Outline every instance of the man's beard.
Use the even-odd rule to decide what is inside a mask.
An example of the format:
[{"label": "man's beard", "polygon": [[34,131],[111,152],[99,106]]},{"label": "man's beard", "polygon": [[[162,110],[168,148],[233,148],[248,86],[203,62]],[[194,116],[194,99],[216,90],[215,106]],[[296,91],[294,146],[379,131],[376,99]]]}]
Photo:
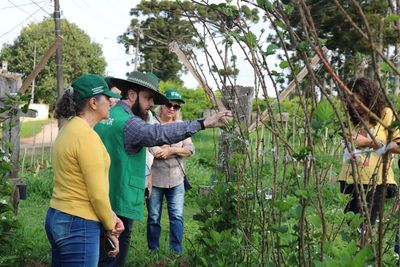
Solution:
[{"label": "man's beard", "polygon": [[132,113],[137,116],[139,117],[145,121],[147,121],[148,117],[148,113],[147,112],[143,112],[140,106],[139,99],[140,98],[137,98],[134,104],[131,109]]}]

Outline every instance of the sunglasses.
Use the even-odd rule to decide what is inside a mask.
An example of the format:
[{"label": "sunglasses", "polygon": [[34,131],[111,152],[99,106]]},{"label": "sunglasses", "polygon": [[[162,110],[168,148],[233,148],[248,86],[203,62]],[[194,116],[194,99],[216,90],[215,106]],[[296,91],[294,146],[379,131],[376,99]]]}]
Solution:
[{"label": "sunglasses", "polygon": [[168,107],[166,108],[171,109],[172,106],[173,110],[178,110],[182,107],[181,106],[177,104],[168,103],[164,105],[166,106],[164,107]]}]

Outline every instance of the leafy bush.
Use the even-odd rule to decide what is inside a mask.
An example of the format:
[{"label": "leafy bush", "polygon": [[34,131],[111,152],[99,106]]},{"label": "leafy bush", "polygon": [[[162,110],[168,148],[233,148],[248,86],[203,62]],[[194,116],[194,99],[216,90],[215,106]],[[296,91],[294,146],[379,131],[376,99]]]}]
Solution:
[{"label": "leafy bush", "polygon": [[[12,167],[11,157],[12,147],[11,143],[4,139],[0,139],[0,251],[2,252],[0,255],[0,265],[5,265],[12,266],[18,258],[18,254],[10,250],[10,246],[15,242],[15,237],[20,226],[15,216],[13,208],[10,201],[13,188],[11,184],[6,178]],[[15,95],[11,95],[4,99],[1,99],[2,103],[2,107],[0,109],[0,113],[4,113],[0,116],[1,129],[4,130],[8,127],[12,126],[10,123],[9,118],[18,113],[18,107],[22,106],[22,110],[27,111],[27,100],[29,99],[29,95],[23,95],[17,94]]]},{"label": "leafy bush", "polygon": [[[0,180],[0,251],[3,251],[0,255],[0,266],[7,265],[13,265],[13,264],[17,258],[17,254],[10,253],[10,245],[15,241],[15,237],[17,232],[19,228],[19,224],[14,214],[10,201],[10,196],[12,192],[12,186],[6,179],[2,178]],[[3,167],[0,172],[6,171]]]},{"label": "leafy bush", "polygon": [[198,197],[198,205],[201,211],[192,217],[199,222],[199,232],[195,237],[195,246],[188,248],[194,251],[188,254],[192,256],[193,263],[200,264],[204,266],[232,266],[239,265],[243,260],[244,254],[240,251],[241,238],[237,228],[236,203],[236,191],[234,186],[230,183],[221,182],[214,185],[214,190],[206,197]]}]

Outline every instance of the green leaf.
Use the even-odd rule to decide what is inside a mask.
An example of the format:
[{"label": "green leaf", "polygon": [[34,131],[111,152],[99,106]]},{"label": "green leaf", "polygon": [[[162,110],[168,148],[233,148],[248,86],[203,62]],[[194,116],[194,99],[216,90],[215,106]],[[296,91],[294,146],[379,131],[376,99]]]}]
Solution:
[{"label": "green leaf", "polygon": [[288,228],[289,229],[287,225],[280,225],[282,226],[275,225],[271,225],[268,227],[268,231],[269,230],[273,232],[284,233],[288,232]]},{"label": "green leaf", "polygon": [[294,159],[295,158],[298,161],[305,159],[309,154],[311,150],[311,148],[309,147],[300,147],[298,151],[299,152],[297,152],[292,155]]},{"label": "green leaf", "polygon": [[289,4],[285,4],[283,5],[286,12],[286,13],[290,15],[291,13],[292,15],[292,13],[294,9],[295,8],[291,5]]},{"label": "green leaf", "polygon": [[257,46],[257,38],[254,33],[250,32],[248,32],[245,36],[245,42],[248,46],[250,48],[256,48]]},{"label": "green leaf", "polygon": [[327,41],[327,39],[321,38],[319,40],[321,44],[321,45],[325,45]]},{"label": "green leaf", "polygon": [[310,51],[309,45],[305,42],[300,42],[302,43],[299,43],[297,47],[298,49],[299,50],[303,52],[307,52]]},{"label": "green leaf", "polygon": [[295,191],[295,195],[297,196],[301,196],[305,198],[309,197],[308,196],[308,191],[304,189],[298,189]]},{"label": "green leaf", "polygon": [[355,214],[352,219],[350,223],[350,227],[355,230],[356,229],[359,227],[364,220],[359,214]]},{"label": "green leaf", "polygon": [[270,1],[266,0],[257,0],[257,5],[261,8],[262,8],[267,11],[271,11],[273,6],[272,7],[272,3]]},{"label": "green leaf", "polygon": [[282,61],[279,65],[280,68],[283,69],[287,68],[289,66],[289,62],[287,61]]},{"label": "green leaf", "polygon": [[274,23],[279,27],[285,30],[287,30],[287,27],[286,26],[282,21],[278,20],[274,20]]},{"label": "green leaf", "polygon": [[309,219],[309,220],[314,226],[319,227],[321,226],[322,222],[320,216],[316,215],[318,214],[314,214],[310,216]]},{"label": "green leaf", "polygon": [[274,204],[274,208],[275,207],[279,210],[284,212],[289,210],[298,200],[296,198],[292,197],[288,197],[287,199],[281,200],[276,200]]},{"label": "green leaf", "polygon": [[217,242],[220,241],[220,234],[214,230],[211,230],[210,235],[210,236],[213,240]]},{"label": "green leaf", "polygon": [[327,100],[322,100],[318,105],[311,119],[311,125],[315,130],[319,130],[324,127],[325,127],[330,123],[332,122],[335,115],[335,111],[331,105]]},{"label": "green leaf", "polygon": [[356,255],[353,259],[351,265],[352,266],[365,266],[365,264],[371,262],[374,258],[374,253],[373,249],[371,245],[368,245],[365,247],[359,252]]},{"label": "green leaf", "polygon": [[267,0],[257,0],[257,5],[261,7],[264,7],[265,3],[266,5]]},{"label": "green leaf", "polygon": [[395,71],[386,63],[384,62],[380,64],[380,69],[381,67],[382,71],[389,73],[393,73]]},{"label": "green leaf", "polygon": [[274,70],[272,70],[271,73],[272,76],[277,76],[278,78],[281,74],[278,72]]},{"label": "green leaf", "polygon": [[392,122],[391,125],[390,124],[388,128],[391,129],[399,128],[400,126],[400,121],[398,120],[396,120]]},{"label": "green leaf", "polygon": [[268,45],[268,46],[265,52],[264,53],[265,56],[267,56],[275,54],[277,47],[278,49],[277,45],[273,44],[272,44]]},{"label": "green leaf", "polygon": [[400,15],[391,15],[389,16],[388,16],[384,19],[388,22],[395,22],[395,21],[400,19]]}]

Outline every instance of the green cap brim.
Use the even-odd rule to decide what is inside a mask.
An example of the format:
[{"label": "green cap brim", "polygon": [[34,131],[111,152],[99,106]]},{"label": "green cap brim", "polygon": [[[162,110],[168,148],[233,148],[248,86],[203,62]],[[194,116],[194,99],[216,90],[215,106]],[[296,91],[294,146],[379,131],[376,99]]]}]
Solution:
[{"label": "green cap brim", "polygon": [[109,90],[109,91],[102,92],[102,94],[103,94],[110,97],[120,99],[121,97],[121,95],[119,94],[113,93],[113,92]]},{"label": "green cap brim", "polygon": [[185,103],[185,101],[181,99],[177,99],[169,98],[168,97],[169,101],[175,101],[179,102],[183,104]]}]

